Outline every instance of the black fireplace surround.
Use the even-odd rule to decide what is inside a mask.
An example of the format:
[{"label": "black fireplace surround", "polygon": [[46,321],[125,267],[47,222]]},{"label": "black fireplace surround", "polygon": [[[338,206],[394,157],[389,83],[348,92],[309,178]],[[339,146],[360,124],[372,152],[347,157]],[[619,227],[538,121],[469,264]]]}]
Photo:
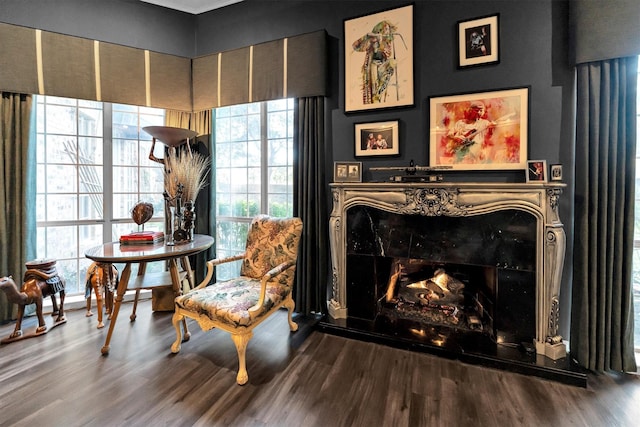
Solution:
[{"label": "black fireplace surround", "polygon": [[344,237],[345,298],[349,305],[346,318],[325,317],[319,325],[324,331],[408,349],[423,351],[465,361],[537,376],[586,387],[586,374],[575,365],[569,356],[554,360],[536,352],[536,280],[539,264],[539,217],[518,207],[490,210],[479,215],[407,214],[406,209],[395,211],[360,201],[343,207],[337,228]]}]

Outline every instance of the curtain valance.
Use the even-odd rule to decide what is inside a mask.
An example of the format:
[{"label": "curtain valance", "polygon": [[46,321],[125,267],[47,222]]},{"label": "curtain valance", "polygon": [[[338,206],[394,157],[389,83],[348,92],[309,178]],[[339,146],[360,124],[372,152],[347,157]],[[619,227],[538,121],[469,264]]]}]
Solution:
[{"label": "curtain valance", "polygon": [[193,61],[193,75],[194,111],[229,105],[293,97],[325,96],[327,83],[327,57],[326,32],[322,30],[293,37],[273,41],[233,50],[196,58]]},{"label": "curtain valance", "polygon": [[192,112],[227,105],[297,96],[326,96],[326,34],[324,30],[210,55],[193,59],[55,33],[8,24],[0,23],[0,90],[20,93],[49,95],[153,107]]},{"label": "curtain valance", "polygon": [[640,2],[636,0],[577,0],[569,2],[575,64],[632,56],[640,55]]}]

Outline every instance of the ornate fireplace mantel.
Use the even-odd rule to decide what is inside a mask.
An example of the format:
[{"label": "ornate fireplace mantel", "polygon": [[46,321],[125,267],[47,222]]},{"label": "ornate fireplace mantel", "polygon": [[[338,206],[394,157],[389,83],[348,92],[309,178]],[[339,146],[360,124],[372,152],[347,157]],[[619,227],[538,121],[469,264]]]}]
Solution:
[{"label": "ornate fireplace mantel", "polygon": [[536,218],[536,256],[535,311],[536,335],[534,341],[537,353],[556,359],[566,356],[566,349],[558,332],[559,295],[566,245],[566,236],[558,214],[558,200],[565,185],[561,183],[332,183],[331,187],[333,198],[333,207],[330,220],[330,236],[332,267],[332,294],[328,302],[328,311],[330,316],[337,319],[347,317],[346,278],[347,211],[354,206],[366,206],[398,214],[430,216],[468,217],[506,210],[515,210],[527,212]]}]

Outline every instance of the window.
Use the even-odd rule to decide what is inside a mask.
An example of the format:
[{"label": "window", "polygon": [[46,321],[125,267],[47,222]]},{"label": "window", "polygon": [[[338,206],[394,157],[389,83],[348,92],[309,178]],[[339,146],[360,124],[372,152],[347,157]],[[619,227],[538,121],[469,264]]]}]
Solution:
[{"label": "window", "polygon": [[[640,134],[638,134],[636,141],[636,174],[635,197],[634,243],[632,275],[633,273],[633,281],[632,285],[633,289],[634,318],[634,344],[637,361],[640,357]],[[637,114],[637,131],[640,132],[640,114]],[[638,98],[638,104],[637,113],[640,113],[640,98],[637,94]],[[640,69],[638,75],[638,86],[640,89]]]},{"label": "window", "polygon": [[93,246],[118,239],[121,234],[135,228],[130,212],[135,203],[142,200],[150,202],[154,205],[154,216],[147,228],[164,229],[162,196],[163,182],[163,166],[147,159],[152,139],[140,128],[150,125],[162,125],[164,121],[164,110],[47,96],[36,96],[37,148],[37,257],[57,259],[57,271],[66,279],[66,295],[84,293],[84,277],[90,261],[84,257],[84,251]]},{"label": "window", "polygon": [[[214,109],[216,190],[216,256],[221,257],[236,255],[244,250],[248,226],[253,216],[263,213],[279,217],[293,216],[293,98],[274,101],[239,105]],[[238,275],[239,263],[217,266],[216,274],[218,281]]]}]

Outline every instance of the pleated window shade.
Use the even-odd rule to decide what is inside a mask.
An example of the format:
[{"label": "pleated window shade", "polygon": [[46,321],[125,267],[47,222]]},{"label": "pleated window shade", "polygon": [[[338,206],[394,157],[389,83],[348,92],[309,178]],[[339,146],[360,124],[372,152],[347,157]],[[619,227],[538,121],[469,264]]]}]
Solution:
[{"label": "pleated window shade", "polygon": [[327,69],[326,34],[324,30],[192,59],[38,30],[0,23],[0,90],[21,93],[41,94],[186,111],[200,111],[222,106],[292,97],[326,95]]},{"label": "pleated window shade", "polygon": [[145,60],[145,54],[143,50],[129,48],[117,45],[105,43],[99,43],[100,80],[101,82],[101,101],[134,105],[142,106],[146,106]]},{"label": "pleated window shade", "polygon": [[35,94],[39,94],[38,83],[37,57],[36,44],[36,35],[35,30],[16,26],[4,24],[0,24],[0,89],[11,91],[16,93]]}]

